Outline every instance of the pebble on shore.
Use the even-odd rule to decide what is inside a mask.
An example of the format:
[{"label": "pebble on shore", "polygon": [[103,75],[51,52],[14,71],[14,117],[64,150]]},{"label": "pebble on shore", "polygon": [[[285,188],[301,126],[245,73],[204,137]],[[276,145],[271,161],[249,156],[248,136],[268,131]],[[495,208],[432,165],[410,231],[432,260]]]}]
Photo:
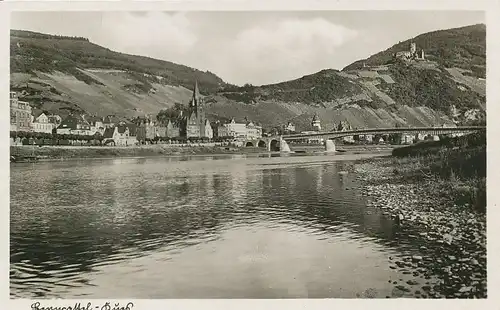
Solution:
[{"label": "pebble on shore", "polygon": [[[389,214],[401,229],[402,234],[408,233],[407,238],[411,238],[419,252],[406,258],[388,259],[396,265],[390,265],[390,269],[398,269],[404,274],[409,274],[408,268],[415,270],[414,275],[423,274],[425,278],[430,280],[436,278],[433,286],[427,285],[419,288],[432,298],[486,298],[486,218],[467,208],[459,208],[446,193],[441,192],[440,184],[436,184],[433,180],[415,181],[406,180],[403,176],[394,174],[394,168],[389,160],[373,160],[369,162],[358,163],[353,169],[357,175],[357,179],[363,183],[363,194],[368,200],[367,206],[381,209]],[[405,291],[405,287],[397,286],[397,291]],[[409,280],[408,285],[416,285],[416,281]],[[422,297],[419,289],[413,293]]]}]

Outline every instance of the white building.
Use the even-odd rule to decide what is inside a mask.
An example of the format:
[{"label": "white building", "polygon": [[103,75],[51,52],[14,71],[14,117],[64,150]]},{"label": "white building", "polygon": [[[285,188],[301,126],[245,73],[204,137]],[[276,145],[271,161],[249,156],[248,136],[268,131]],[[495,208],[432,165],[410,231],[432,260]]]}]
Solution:
[{"label": "white building", "polygon": [[232,119],[230,123],[226,124],[228,135],[233,137],[236,139],[243,140],[247,138],[247,128],[246,123],[236,123],[234,119]]},{"label": "white building", "polygon": [[108,144],[108,143],[117,146],[129,146],[136,145],[138,142],[136,136],[132,135],[128,126],[124,124],[120,124],[112,128],[106,128],[104,132],[103,137],[104,138],[103,143]]},{"label": "white building", "polygon": [[43,112],[39,112],[38,115],[32,116],[32,128],[34,132],[47,133],[52,133],[53,129],[55,128],[56,124],[50,122],[49,116],[48,116]]},{"label": "white building", "polygon": [[250,140],[262,138],[262,127],[257,125],[250,121],[250,122],[246,124],[246,139]]},{"label": "white building", "polygon": [[294,124],[290,122],[288,122],[284,129],[286,133],[287,132],[295,132],[296,130],[296,128]]},{"label": "white building", "polygon": [[315,131],[320,132],[321,130],[321,123],[319,119],[316,114],[315,114],[312,120],[312,127],[313,127]]},{"label": "white building", "polygon": [[211,125],[209,119],[205,120],[205,130],[204,135],[206,138],[213,139],[214,135],[212,126]]}]

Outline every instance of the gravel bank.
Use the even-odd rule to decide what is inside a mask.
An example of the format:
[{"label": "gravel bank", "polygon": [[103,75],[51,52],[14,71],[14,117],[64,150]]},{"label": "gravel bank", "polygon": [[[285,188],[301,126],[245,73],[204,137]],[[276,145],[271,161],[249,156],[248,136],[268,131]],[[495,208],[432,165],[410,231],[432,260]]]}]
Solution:
[{"label": "gravel bank", "polygon": [[395,295],[412,292],[414,297],[419,298],[486,298],[486,216],[475,212],[467,205],[457,205],[449,191],[449,182],[428,176],[421,178],[410,178],[397,172],[391,158],[384,158],[360,162],[352,167],[363,187],[363,194],[368,197],[369,204],[379,208],[392,217],[399,226],[398,234],[410,240],[412,245],[418,249],[419,255],[410,255],[396,260],[391,259],[391,268],[405,273],[412,272],[415,276],[423,274],[428,281],[421,291],[413,289],[414,282],[395,285]]}]

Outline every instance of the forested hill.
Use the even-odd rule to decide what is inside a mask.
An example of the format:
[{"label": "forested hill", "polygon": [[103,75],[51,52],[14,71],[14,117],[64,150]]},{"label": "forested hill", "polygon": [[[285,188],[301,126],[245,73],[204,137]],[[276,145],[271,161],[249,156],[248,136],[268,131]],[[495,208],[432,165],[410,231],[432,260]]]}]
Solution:
[{"label": "forested hill", "polygon": [[[63,115],[76,112],[105,116],[111,114],[127,117],[154,114],[177,103],[188,104],[194,83],[197,79],[201,93],[206,96],[207,112],[211,119],[250,119],[268,127],[280,126],[289,121],[295,122],[298,130],[307,128],[313,115],[317,113],[325,129],[332,128],[341,121],[347,121],[354,127],[420,126],[440,125],[454,122],[463,124],[484,117],[486,96],[484,73],[485,69],[485,25],[475,25],[461,28],[431,32],[397,44],[387,50],[348,66],[342,70],[325,69],[294,80],[256,87],[251,85],[239,87],[226,83],[214,74],[166,61],[115,52],[95,44],[85,38],[57,36],[15,30],[11,31],[11,89],[19,92],[22,98],[37,108]],[[395,52],[408,50],[411,41],[426,52],[426,60],[400,62],[392,57]]]},{"label": "forested hill", "polygon": [[455,67],[472,71],[472,74],[477,77],[485,78],[486,70],[486,24],[477,24],[474,25],[451,29],[429,32],[396,44],[389,48],[381,52],[375,54],[366,59],[357,61],[345,67],[343,71],[353,70],[362,68],[364,63],[368,66],[375,66],[387,64],[392,62],[393,55],[394,53],[407,50],[411,42],[415,42],[418,48],[424,49],[427,59],[449,68]]},{"label": "forested hill", "polygon": [[79,74],[75,68],[86,69],[93,68],[123,70],[139,74],[147,74],[161,79],[165,83],[191,88],[195,80],[197,80],[203,92],[212,93],[225,84],[223,80],[209,71],[204,72],[199,70],[175,63],[142,56],[131,55],[112,51],[91,42],[86,38],[51,35],[27,31],[11,30],[11,72],[29,73],[34,71],[49,72],[57,70],[64,73]]}]

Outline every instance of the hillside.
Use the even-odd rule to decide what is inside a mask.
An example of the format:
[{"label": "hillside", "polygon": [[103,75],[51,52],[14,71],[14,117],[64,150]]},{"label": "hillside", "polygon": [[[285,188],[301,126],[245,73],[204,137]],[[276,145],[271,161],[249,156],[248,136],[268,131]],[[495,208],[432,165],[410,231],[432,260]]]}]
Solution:
[{"label": "hillside", "polygon": [[428,60],[434,61],[447,68],[451,68],[455,67],[467,70],[471,70],[470,74],[476,77],[486,78],[486,27],[483,23],[474,25],[451,29],[429,32],[399,43],[383,51],[373,55],[366,59],[357,61],[345,67],[343,71],[362,69],[364,63],[368,66],[377,66],[386,64],[392,62],[392,56],[397,52],[408,50],[410,43],[415,42],[418,47],[424,49]]},{"label": "hillside", "polygon": [[[385,59],[395,51],[408,49],[409,41],[403,42],[366,60],[351,65],[342,71],[328,69],[293,80],[270,85],[237,87],[224,82],[216,75],[169,62],[114,52],[90,42],[84,38],[61,37],[22,31],[11,31],[11,90],[21,91],[21,97],[37,108],[63,114],[73,112],[97,114],[102,116],[112,114],[128,117],[158,113],[161,109],[171,106],[176,102],[187,104],[195,80],[199,80],[200,90],[206,97],[208,116],[212,119],[247,118],[261,123],[266,128],[282,125],[292,120],[299,130],[306,130],[314,114],[318,115],[324,129],[330,129],[341,121],[348,121],[352,127],[388,127],[397,124],[405,126],[427,126],[449,124],[453,122],[466,123],[485,116],[486,80],[477,77],[477,72],[466,68],[485,66],[485,27],[473,26],[420,35],[415,40],[418,46],[423,42],[429,60],[406,62]],[[433,56],[432,50],[442,51],[441,55],[453,54],[457,46],[475,52],[474,57],[467,60],[463,57],[447,57],[448,63],[442,61],[443,57]],[[442,38],[447,36],[457,45],[443,45]],[[368,65],[357,68],[358,64],[363,62]],[[478,40],[472,41],[466,33]],[[482,28],[483,40],[479,40]]]},{"label": "hillside", "polygon": [[[484,118],[486,106],[486,81],[484,77],[486,60],[485,25],[471,26],[428,33],[395,45],[387,50],[348,66],[341,71],[328,69],[290,81],[275,84],[259,86],[246,85],[242,87],[228,86],[219,91],[219,95],[237,101],[254,105],[264,101],[287,103],[299,107],[304,104],[310,107],[315,107],[320,117],[329,125],[346,119],[352,126],[387,125],[398,123],[411,126],[428,125],[439,125],[453,120],[459,123],[467,123],[476,118]],[[397,52],[409,50],[411,42],[415,42],[419,49],[423,48],[426,54],[426,59],[405,61],[392,57]]]},{"label": "hillside", "polygon": [[56,36],[26,31],[12,30],[10,48],[11,86],[12,90],[23,91],[27,101],[34,103],[37,107],[49,110],[83,111],[99,114],[109,114],[130,115],[138,111],[142,113],[155,113],[161,109],[178,101],[185,101],[188,97],[196,79],[203,93],[213,92],[224,85],[224,81],[214,74],[166,61],[115,52],[95,44],[85,38],[75,37]]}]

